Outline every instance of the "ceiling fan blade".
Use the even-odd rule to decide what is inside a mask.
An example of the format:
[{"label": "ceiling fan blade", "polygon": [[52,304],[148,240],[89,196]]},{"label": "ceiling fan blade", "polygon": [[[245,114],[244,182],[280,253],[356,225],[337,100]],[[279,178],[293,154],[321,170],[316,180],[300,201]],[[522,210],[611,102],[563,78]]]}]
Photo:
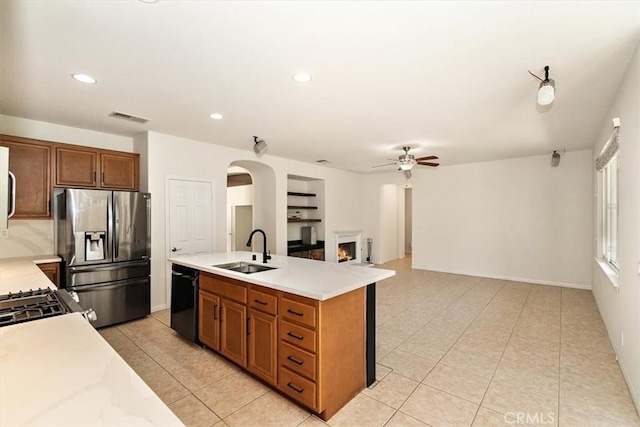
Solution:
[{"label": "ceiling fan blade", "polygon": [[397,163],[395,162],[391,163],[390,163],[378,165],[372,166],[372,168],[382,167],[387,166],[394,165]]},{"label": "ceiling fan blade", "polygon": [[435,167],[439,166],[439,163],[423,162],[417,162],[418,165],[421,165]]},{"label": "ceiling fan blade", "polygon": [[435,160],[439,158],[436,156],[426,156],[424,157],[417,158],[414,160],[418,161]]}]

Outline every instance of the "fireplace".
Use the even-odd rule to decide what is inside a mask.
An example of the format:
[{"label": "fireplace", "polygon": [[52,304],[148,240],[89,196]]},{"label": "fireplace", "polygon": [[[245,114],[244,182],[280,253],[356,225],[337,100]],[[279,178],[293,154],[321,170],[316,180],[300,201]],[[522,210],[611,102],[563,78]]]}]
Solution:
[{"label": "fireplace", "polygon": [[335,237],[335,247],[336,249],[335,262],[349,264],[359,264],[362,262],[361,251],[362,231],[358,230],[356,231],[334,231]]},{"label": "fireplace", "polygon": [[356,241],[350,242],[338,243],[338,263],[347,262],[353,260],[357,258],[356,249]]}]

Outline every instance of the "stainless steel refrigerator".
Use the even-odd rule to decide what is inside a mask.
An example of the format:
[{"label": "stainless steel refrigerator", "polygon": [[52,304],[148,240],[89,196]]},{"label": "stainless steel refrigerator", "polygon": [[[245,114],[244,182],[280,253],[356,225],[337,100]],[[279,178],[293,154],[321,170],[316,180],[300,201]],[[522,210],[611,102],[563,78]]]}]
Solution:
[{"label": "stainless steel refrigerator", "polygon": [[137,192],[73,189],[55,189],[55,232],[58,255],[63,258],[64,285],[68,291],[76,291],[81,307],[93,308],[98,320],[92,324],[97,328],[142,317],[150,313],[150,194]]}]

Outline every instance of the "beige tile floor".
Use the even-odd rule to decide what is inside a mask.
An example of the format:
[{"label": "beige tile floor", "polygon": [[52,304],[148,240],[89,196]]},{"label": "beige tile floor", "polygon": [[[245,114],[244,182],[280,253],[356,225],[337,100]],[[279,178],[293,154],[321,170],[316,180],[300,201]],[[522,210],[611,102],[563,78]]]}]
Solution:
[{"label": "beige tile floor", "polygon": [[397,270],[397,276],[377,284],[377,384],[362,392],[326,423],[313,416],[211,352],[183,339],[168,327],[169,314],[167,309],[140,320],[100,330],[103,336],[187,426],[389,426],[506,426],[529,425],[552,426],[640,426],[639,420],[590,291],[529,284],[416,270],[410,268],[410,257],[381,266]]}]

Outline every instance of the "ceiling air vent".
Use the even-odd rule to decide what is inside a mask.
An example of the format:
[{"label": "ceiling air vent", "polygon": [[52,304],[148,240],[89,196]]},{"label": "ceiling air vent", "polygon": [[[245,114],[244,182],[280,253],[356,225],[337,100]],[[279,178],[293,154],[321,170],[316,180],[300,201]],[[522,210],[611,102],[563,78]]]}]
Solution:
[{"label": "ceiling air vent", "polygon": [[138,123],[146,124],[150,120],[148,119],[131,115],[126,113],[115,111],[114,111],[108,115],[111,117],[121,119]]}]

